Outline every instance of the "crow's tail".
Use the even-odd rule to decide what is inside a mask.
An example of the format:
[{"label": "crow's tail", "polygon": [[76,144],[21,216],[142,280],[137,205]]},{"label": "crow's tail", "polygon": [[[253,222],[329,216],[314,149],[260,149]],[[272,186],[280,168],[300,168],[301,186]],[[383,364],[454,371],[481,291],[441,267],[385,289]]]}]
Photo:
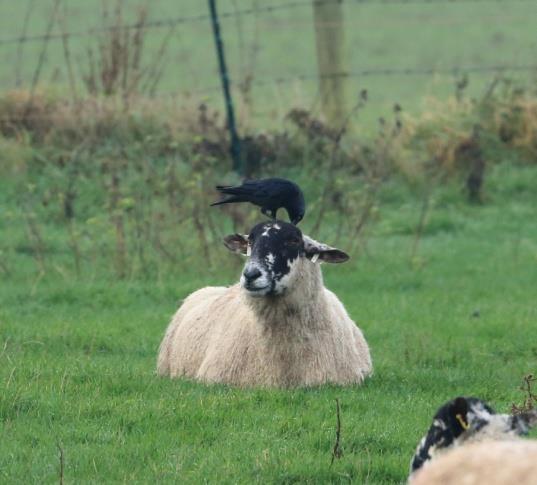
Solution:
[{"label": "crow's tail", "polygon": [[256,190],[251,187],[242,185],[240,186],[216,186],[216,188],[220,193],[228,195],[237,196],[247,197],[253,195]]},{"label": "crow's tail", "polygon": [[210,204],[210,206],[222,205],[223,204],[239,202],[244,202],[244,200],[239,197],[235,196],[231,196],[216,202]]}]

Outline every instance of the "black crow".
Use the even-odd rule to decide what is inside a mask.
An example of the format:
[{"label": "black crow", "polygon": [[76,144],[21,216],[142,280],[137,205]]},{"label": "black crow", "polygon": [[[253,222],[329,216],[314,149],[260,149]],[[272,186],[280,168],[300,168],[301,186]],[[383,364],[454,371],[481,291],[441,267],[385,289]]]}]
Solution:
[{"label": "black crow", "polygon": [[279,208],[286,208],[290,221],[295,225],[301,221],[305,212],[305,203],[303,194],[298,185],[288,180],[280,178],[268,178],[266,179],[245,181],[241,186],[215,186],[218,191],[228,196],[224,199],[214,203],[210,206],[230,203],[243,202],[249,202],[260,207],[263,214],[275,219]]}]

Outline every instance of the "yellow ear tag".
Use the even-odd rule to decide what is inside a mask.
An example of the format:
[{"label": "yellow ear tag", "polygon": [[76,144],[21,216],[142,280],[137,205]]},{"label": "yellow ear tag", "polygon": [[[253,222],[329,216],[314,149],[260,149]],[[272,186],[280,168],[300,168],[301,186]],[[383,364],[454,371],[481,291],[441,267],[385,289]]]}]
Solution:
[{"label": "yellow ear tag", "polygon": [[248,243],[247,248],[246,256],[248,256],[248,258],[251,254],[251,247]]},{"label": "yellow ear tag", "polygon": [[320,253],[315,253],[311,259],[312,264],[313,263],[316,263],[320,255],[318,254]]},{"label": "yellow ear tag", "polygon": [[461,425],[464,430],[470,429],[469,428],[469,424],[465,422],[461,414],[458,414],[455,416],[458,421]]}]

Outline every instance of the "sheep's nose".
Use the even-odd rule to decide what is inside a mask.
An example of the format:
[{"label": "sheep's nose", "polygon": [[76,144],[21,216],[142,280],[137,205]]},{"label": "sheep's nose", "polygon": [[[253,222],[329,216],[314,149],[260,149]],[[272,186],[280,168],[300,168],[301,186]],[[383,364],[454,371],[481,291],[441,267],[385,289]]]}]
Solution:
[{"label": "sheep's nose", "polygon": [[245,279],[248,283],[252,282],[261,276],[261,272],[258,268],[254,267],[248,267],[243,271],[243,275]]}]

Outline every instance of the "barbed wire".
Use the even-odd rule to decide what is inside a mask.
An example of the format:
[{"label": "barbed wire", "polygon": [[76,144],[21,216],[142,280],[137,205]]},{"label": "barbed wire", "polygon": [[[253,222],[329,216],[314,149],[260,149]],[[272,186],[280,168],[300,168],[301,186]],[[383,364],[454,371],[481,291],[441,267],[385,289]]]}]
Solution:
[{"label": "barbed wire", "polygon": [[[208,21],[211,16],[207,13],[196,15],[165,19],[152,20],[142,23],[98,27],[76,32],[57,32],[49,34],[41,34],[29,35],[0,39],[0,45],[57,40],[68,38],[86,37],[102,33],[119,30],[131,30],[140,29],[145,30],[171,27],[183,24]],[[485,3],[508,4],[514,1],[524,3],[535,2],[535,0],[349,0],[348,4],[376,4],[380,5],[399,4],[452,4]],[[313,0],[297,0],[291,2],[253,7],[247,9],[223,12],[219,14],[220,19],[260,14],[302,7],[312,6]],[[340,3],[344,0],[314,0],[318,4]]]},{"label": "barbed wire", "polygon": [[[383,68],[367,69],[356,71],[328,74],[319,76],[318,74],[298,74],[293,76],[272,78],[253,82],[252,86],[260,86],[274,84],[284,84],[297,81],[307,81],[330,78],[347,78],[377,76],[403,76],[444,74],[451,75],[459,75],[469,73],[488,73],[495,72],[499,73],[508,72],[528,72],[535,71],[537,74],[537,65],[495,65],[493,66],[457,66],[445,68]],[[7,123],[22,122],[32,120],[40,120],[47,121],[52,119],[54,115],[48,115],[29,113],[24,116],[4,116],[0,117],[0,123]],[[221,86],[215,86],[204,88],[197,90],[190,90],[186,89],[173,92],[164,92],[158,94],[154,97],[159,98],[179,96],[185,93],[194,94],[205,94],[211,92],[217,92],[221,90]]]},{"label": "barbed wire", "polygon": [[[482,66],[470,65],[466,66],[438,67],[412,68],[374,68],[345,72],[319,75],[318,73],[306,74],[298,74],[282,77],[277,77],[259,80],[251,82],[253,86],[259,86],[277,84],[286,84],[298,81],[314,81],[320,79],[353,78],[362,77],[372,77],[376,76],[383,77],[416,76],[431,76],[437,74],[442,74],[455,76],[463,74],[476,73],[528,72],[537,71],[537,64],[533,65],[502,65]],[[195,94],[202,94],[215,91],[220,91],[221,87],[219,85],[215,85],[197,90],[184,90],[187,92]],[[231,84],[236,88],[241,83],[231,80]]]},{"label": "barbed wire", "polygon": [[[349,72],[345,72],[321,75],[321,77],[332,78],[366,77],[371,76],[401,76],[424,75],[445,74],[456,75],[461,73],[482,72],[486,73],[491,72],[514,71],[528,71],[537,70],[537,65],[495,65],[491,66],[457,66],[444,68],[440,67],[416,68],[377,68],[367,69]],[[301,75],[300,79],[318,79],[319,75]],[[280,78],[281,82],[287,82],[286,78]]]},{"label": "barbed wire", "polygon": [[[474,65],[443,67],[427,67],[419,68],[415,67],[391,68],[371,68],[346,72],[323,74],[314,73],[308,74],[296,74],[288,76],[258,79],[251,82],[251,86],[264,86],[276,84],[287,84],[299,81],[313,81],[321,79],[327,79],[369,77],[432,76],[438,74],[454,76],[475,73],[475,74],[521,72],[533,72],[537,73],[537,64],[531,65],[515,65],[497,64],[499,65],[480,66]],[[221,91],[221,85],[217,84],[192,90],[187,88],[172,92],[165,92],[157,93],[155,97],[162,97],[178,95],[182,93],[197,94],[201,95],[212,92],[217,92]],[[233,88],[240,89],[240,83],[235,80],[231,79],[230,82]],[[259,77],[263,77],[262,73]]]},{"label": "barbed wire", "polygon": [[[147,29],[171,27],[181,24],[192,23],[204,21],[208,21],[211,16],[207,13],[197,15],[148,21],[143,24],[128,24],[116,26],[108,26],[93,28],[83,31],[76,32],[54,33],[48,36],[45,34],[38,34],[34,35],[0,39],[0,45],[16,43],[29,42],[48,40],[57,40],[66,37],[83,37],[118,30],[124,30]],[[298,7],[311,6],[311,0],[301,0],[282,4],[262,6],[241,10],[231,11],[219,13],[219,19],[270,12]],[[327,3],[335,1],[333,0],[323,0]]]}]

